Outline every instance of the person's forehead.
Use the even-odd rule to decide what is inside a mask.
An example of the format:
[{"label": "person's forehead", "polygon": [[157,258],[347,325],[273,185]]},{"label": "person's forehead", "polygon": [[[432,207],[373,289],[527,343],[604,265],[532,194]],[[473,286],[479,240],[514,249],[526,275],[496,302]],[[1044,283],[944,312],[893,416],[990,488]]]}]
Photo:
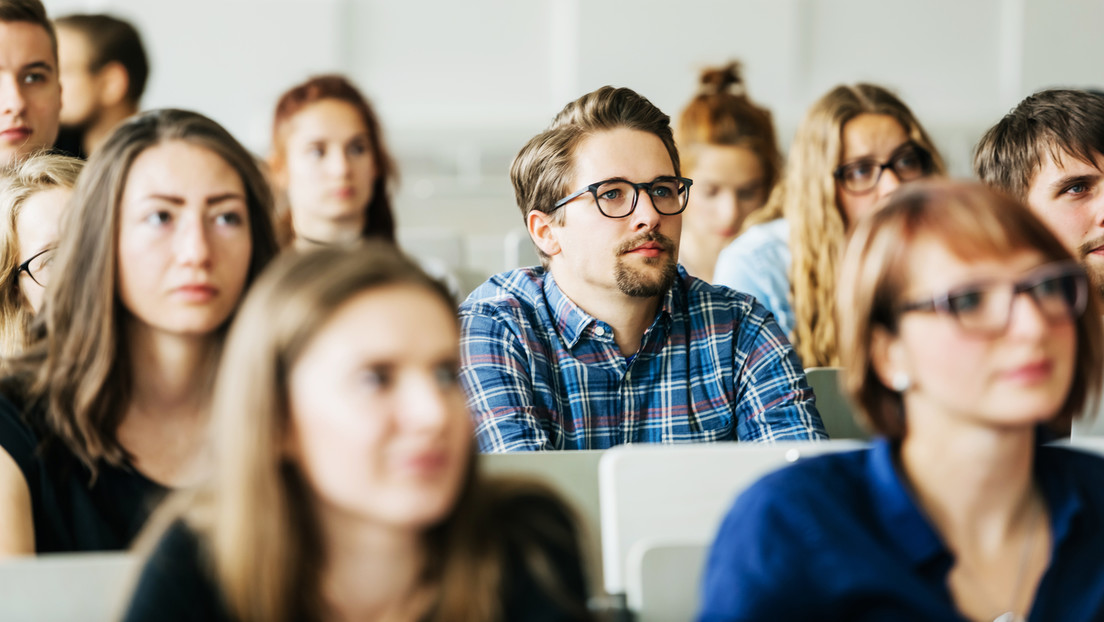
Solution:
[{"label": "person's forehead", "polygon": [[1038,167],[1030,176],[1028,187],[1029,191],[1067,177],[1087,175],[1098,175],[1104,173],[1104,155],[1094,149],[1091,153],[1092,161],[1088,161],[1070,151],[1057,145],[1041,148]]},{"label": "person's forehead", "polygon": [[0,21],[0,70],[12,71],[20,69],[29,64],[36,63],[46,63],[52,67],[56,65],[53,42],[49,34],[43,26],[34,23],[21,21],[13,22],[6,22]]},{"label": "person's forehead", "polygon": [[664,143],[658,136],[649,132],[626,128],[616,128],[595,132],[584,136],[574,151],[573,172],[577,180],[584,178],[588,180],[581,183],[592,183],[602,179],[623,178],[635,181],[649,181],[657,176],[674,174],[673,163]]}]

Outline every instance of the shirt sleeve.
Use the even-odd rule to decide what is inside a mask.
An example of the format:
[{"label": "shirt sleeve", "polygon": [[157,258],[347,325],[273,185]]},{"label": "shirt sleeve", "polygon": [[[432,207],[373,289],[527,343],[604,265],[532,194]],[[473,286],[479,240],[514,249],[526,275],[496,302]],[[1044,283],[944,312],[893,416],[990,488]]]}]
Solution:
[{"label": "shirt sleeve", "polygon": [[533,384],[525,349],[518,337],[505,323],[490,315],[465,310],[461,312],[461,360],[460,381],[468,397],[468,406],[474,421],[476,438],[481,452],[531,451],[554,449],[537,415],[535,405]]},{"label": "shirt sleeve", "polygon": [[223,621],[229,618],[222,606],[217,590],[202,561],[199,543],[195,534],[182,523],[178,522],[167,530],[143,566],[133,595],[122,621],[127,622],[180,622]]},{"label": "shirt sleeve", "polygon": [[754,230],[768,225],[760,225],[735,240],[720,253],[715,269],[714,284],[725,286],[753,297],[774,315],[784,334],[792,333],[792,313],[789,301],[789,290],[788,259],[777,249],[766,243],[763,232]]},{"label": "shirt sleeve", "polygon": [[[741,441],[771,442],[793,440],[816,440],[829,438],[815,405],[815,396],[805,377],[804,370],[796,353],[772,316],[757,302],[752,305],[751,312],[740,325],[735,349],[739,372],[736,379],[737,400],[736,404],[737,438]],[[739,367],[741,357],[744,365]]]}]

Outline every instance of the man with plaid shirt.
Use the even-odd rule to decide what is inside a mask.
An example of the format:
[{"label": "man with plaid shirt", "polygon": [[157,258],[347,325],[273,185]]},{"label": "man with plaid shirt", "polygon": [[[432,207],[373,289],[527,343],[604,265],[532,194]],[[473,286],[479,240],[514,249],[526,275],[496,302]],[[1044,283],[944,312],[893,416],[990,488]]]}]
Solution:
[{"label": "man with plaid shirt", "polygon": [[692,181],[681,177],[669,117],[631,89],[604,87],[566,106],[547,130],[530,140],[513,162],[511,176],[520,208],[544,266],[497,274],[471,294],[461,307],[461,381],[468,395],[482,452],[559,449],[600,449],[632,442],[671,443],[726,440],[775,441],[825,438],[825,432],[798,357],[770,314],[751,297],[689,277],[677,262],[682,217]]}]

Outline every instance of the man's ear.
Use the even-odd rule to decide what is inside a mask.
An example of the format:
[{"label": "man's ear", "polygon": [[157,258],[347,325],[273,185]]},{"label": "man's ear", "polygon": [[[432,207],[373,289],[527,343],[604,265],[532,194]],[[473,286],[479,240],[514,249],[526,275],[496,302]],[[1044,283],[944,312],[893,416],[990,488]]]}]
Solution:
[{"label": "man's ear", "polygon": [[129,76],[123,65],[118,62],[108,62],[97,74],[97,89],[101,106],[106,107],[118,105],[126,99],[129,86]]},{"label": "man's ear", "polygon": [[550,257],[560,253],[561,249],[558,237],[559,226],[553,223],[553,215],[536,210],[531,210],[526,217],[527,230],[535,245],[546,255]]},{"label": "man's ear", "polygon": [[903,347],[898,336],[892,334],[883,326],[875,326],[872,330],[870,355],[873,371],[884,385],[891,388],[894,386],[893,379],[896,374],[908,374],[909,370],[906,364]]}]

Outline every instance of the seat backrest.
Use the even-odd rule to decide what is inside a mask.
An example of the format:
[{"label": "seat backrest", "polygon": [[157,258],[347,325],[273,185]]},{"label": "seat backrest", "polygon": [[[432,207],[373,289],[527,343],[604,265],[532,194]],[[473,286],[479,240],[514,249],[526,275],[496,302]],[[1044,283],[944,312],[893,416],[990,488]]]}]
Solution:
[{"label": "seat backrest", "polygon": [[827,452],[861,448],[866,445],[856,441],[841,440],[821,442],[793,442],[770,445],[747,443],[726,443],[667,446],[635,445],[616,447],[605,452],[600,461],[599,476],[602,564],[605,589],[610,594],[625,594],[624,577],[627,553],[636,542],[649,538],[678,539],[706,544],[711,542],[723,517],[739,492],[765,474],[804,457]]},{"label": "seat backrest", "polygon": [[628,554],[626,574],[626,603],[636,622],[664,622],[693,619],[698,606],[698,596],[709,545],[701,542],[673,539],[648,538],[634,544]]},{"label": "seat backrest", "polygon": [[855,410],[842,391],[839,380],[840,367],[815,367],[805,370],[806,377],[816,396],[816,405],[826,429],[831,439],[851,439],[870,440],[871,434],[856,419]]},{"label": "seat backrest", "polygon": [[601,590],[602,583],[601,548],[601,535],[599,515],[598,469],[603,450],[582,450],[580,451],[524,452],[497,454],[479,454],[480,466],[485,473],[496,475],[511,475],[531,477],[547,484],[559,493],[575,510],[581,522],[582,540],[592,592],[596,594]]},{"label": "seat backrest", "polygon": [[138,557],[128,553],[84,553],[80,554],[51,554],[0,561],[0,620],[46,622],[109,622],[119,618],[138,570]]}]

